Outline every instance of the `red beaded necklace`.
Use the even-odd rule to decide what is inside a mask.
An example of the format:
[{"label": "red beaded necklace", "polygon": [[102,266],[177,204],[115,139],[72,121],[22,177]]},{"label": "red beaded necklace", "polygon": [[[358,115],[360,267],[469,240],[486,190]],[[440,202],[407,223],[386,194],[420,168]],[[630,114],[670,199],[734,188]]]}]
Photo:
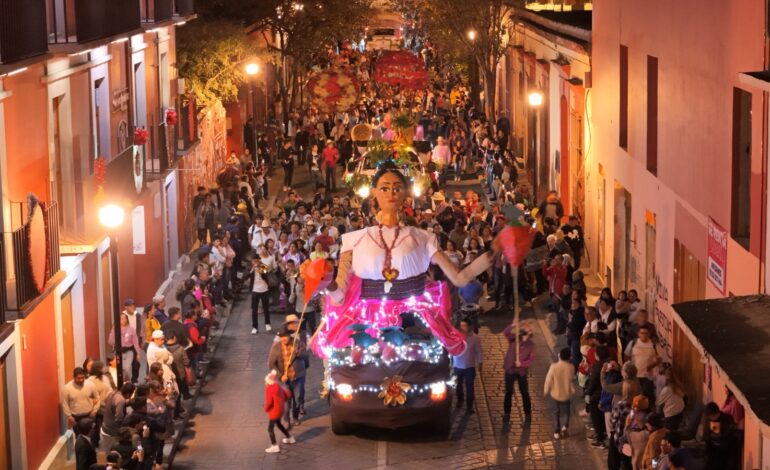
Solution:
[{"label": "red beaded necklace", "polygon": [[392,286],[392,281],[398,278],[399,270],[392,267],[392,251],[399,237],[400,231],[400,226],[396,227],[394,238],[390,246],[388,246],[384,238],[383,231],[383,225],[379,223],[379,236],[385,251],[385,259],[383,265],[382,275],[386,282],[384,284],[384,292],[388,294]]}]

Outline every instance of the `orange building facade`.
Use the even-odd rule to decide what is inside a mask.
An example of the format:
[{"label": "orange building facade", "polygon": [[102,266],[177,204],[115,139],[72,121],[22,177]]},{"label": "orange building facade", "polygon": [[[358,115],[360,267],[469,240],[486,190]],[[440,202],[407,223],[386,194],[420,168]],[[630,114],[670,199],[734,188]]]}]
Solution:
[{"label": "orange building facade", "polygon": [[[220,105],[200,111],[188,100],[176,71],[176,28],[195,18],[194,0],[159,0],[119,2],[104,11],[87,11],[95,2],[66,13],[72,2],[61,0],[8,0],[0,3],[0,62],[0,191],[2,198],[0,253],[2,286],[0,298],[0,469],[55,468],[72,456],[74,439],[66,428],[60,405],[60,389],[71,379],[72,369],[89,357],[104,359],[109,351],[108,334],[112,326],[112,269],[110,258],[111,241],[96,218],[98,207],[112,201],[126,208],[126,221],[118,231],[120,300],[133,297],[140,306],[149,303],[155,294],[162,291],[194,241],[193,215],[185,210],[198,185],[211,187],[225,156],[225,111]],[[146,129],[148,138],[144,143],[134,137],[136,128]]]}]

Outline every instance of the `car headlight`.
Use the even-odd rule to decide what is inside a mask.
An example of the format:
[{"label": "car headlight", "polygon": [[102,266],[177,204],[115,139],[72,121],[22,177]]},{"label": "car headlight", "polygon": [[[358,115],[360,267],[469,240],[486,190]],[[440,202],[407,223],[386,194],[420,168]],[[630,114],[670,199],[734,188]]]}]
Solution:
[{"label": "car headlight", "polygon": [[439,382],[431,384],[431,399],[434,401],[440,401],[445,399],[447,390],[445,382]]},{"label": "car headlight", "polygon": [[335,388],[339,398],[345,401],[349,401],[352,400],[353,392],[353,387],[349,384],[341,383],[343,384],[337,384]]}]

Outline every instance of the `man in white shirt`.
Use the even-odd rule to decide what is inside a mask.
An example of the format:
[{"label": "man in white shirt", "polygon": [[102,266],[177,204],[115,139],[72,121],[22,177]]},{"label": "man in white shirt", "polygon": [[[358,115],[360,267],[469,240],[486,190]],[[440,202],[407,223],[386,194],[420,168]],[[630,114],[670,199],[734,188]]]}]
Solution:
[{"label": "man in white shirt", "polygon": [[166,350],[165,345],[165,338],[163,330],[155,330],[152,334],[152,342],[148,346],[147,352],[146,354],[147,358],[147,362],[149,366],[156,362],[160,362],[157,356],[159,351],[163,350],[164,351]]},{"label": "man in white shirt", "polygon": [[652,341],[649,327],[645,326],[640,327],[638,331],[638,338],[629,342],[624,353],[627,358],[633,362],[637,369],[637,376],[640,380],[645,379],[649,380],[653,378],[655,369],[661,361],[658,346]]},{"label": "man in white shirt", "polygon": [[276,243],[277,238],[271,227],[270,222],[266,219],[261,222],[261,227],[257,227],[256,223],[249,229],[250,245],[257,252],[260,246],[265,244],[268,239],[272,239]]},{"label": "man in white shirt", "polygon": [[604,299],[600,299],[598,303],[598,308],[599,320],[607,325],[607,332],[614,332],[617,327],[616,313],[615,315],[614,308]]},{"label": "man in white shirt", "polygon": [[140,346],[142,345],[144,338],[143,330],[144,326],[141,313],[137,312],[135,302],[133,299],[129,298],[124,301],[124,309],[122,313],[127,315],[129,321],[129,325],[135,330]]},{"label": "man in white shirt", "polygon": [[[333,218],[330,213],[323,216],[323,226],[327,227],[329,231],[329,236],[336,240],[338,239],[339,233],[338,229],[334,226],[333,222]],[[317,233],[320,234],[321,227]]]},{"label": "man in white shirt", "polygon": [[252,261],[252,274],[253,278],[252,285],[252,300],[251,304],[252,310],[252,329],[251,334],[255,335],[259,332],[258,319],[258,314],[259,304],[262,303],[266,331],[271,331],[269,311],[270,295],[270,288],[266,280],[262,271],[264,269],[268,272],[276,269],[275,258],[269,254],[265,246],[263,244],[258,251],[259,256]]}]

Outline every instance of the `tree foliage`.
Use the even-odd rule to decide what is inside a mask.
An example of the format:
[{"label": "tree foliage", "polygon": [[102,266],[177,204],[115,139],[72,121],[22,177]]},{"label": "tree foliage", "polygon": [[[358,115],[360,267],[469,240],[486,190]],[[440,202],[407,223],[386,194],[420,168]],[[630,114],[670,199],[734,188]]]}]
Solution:
[{"label": "tree foliage", "polygon": [[263,53],[254,39],[247,36],[242,25],[224,18],[210,18],[192,22],[179,29],[177,52],[180,76],[185,79],[187,88],[194,94],[199,105],[205,106],[218,99],[225,103],[237,100],[239,87],[245,82],[244,62]]},{"label": "tree foliage", "polygon": [[[441,53],[460,57],[466,54],[473,58],[482,72],[488,115],[494,120],[495,87],[497,66],[508,45],[509,38],[508,32],[517,2],[510,0],[486,0],[482,2],[474,2],[466,0],[391,0],[395,7],[402,11],[412,11],[416,12],[431,42]],[[472,40],[468,35],[471,30],[476,34]]]},{"label": "tree foliage", "polygon": [[251,24],[250,29],[261,35],[273,57],[272,64],[275,68],[282,104],[284,122],[287,122],[289,111],[294,108],[302,84],[312,66],[322,61],[328,50],[339,42],[356,37],[362,31],[372,11],[370,0],[335,0],[313,1],[261,0],[258,8],[250,19]]}]

